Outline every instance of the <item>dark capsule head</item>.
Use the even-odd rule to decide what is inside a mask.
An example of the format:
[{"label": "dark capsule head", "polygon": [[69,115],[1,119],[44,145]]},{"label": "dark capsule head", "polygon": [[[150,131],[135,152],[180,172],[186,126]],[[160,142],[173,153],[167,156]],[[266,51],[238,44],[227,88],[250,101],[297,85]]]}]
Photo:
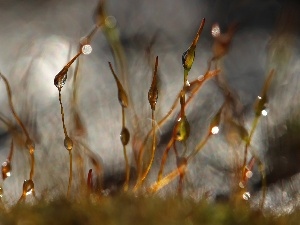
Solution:
[{"label": "dark capsule head", "polygon": [[191,48],[188,49],[188,50],[183,53],[182,58],[182,64],[184,69],[188,71],[190,70],[193,64],[195,57],[195,49]]},{"label": "dark capsule head", "polygon": [[10,162],[6,160],[6,161],[2,163],[2,177],[4,181],[7,177],[11,176],[11,164]]},{"label": "dark capsule head", "polygon": [[31,179],[29,180],[25,180],[23,184],[23,195],[26,195],[31,194],[34,189],[34,183]]},{"label": "dark capsule head", "polygon": [[148,93],[148,100],[152,110],[156,110],[155,109],[158,97],[158,89],[156,88],[150,88],[150,89]]},{"label": "dark capsule head", "polygon": [[118,87],[118,99],[120,104],[123,108],[127,108],[128,106],[128,99],[127,95],[125,91],[122,87]]},{"label": "dark capsule head", "polygon": [[130,134],[127,128],[125,127],[123,127],[120,134],[120,139],[124,147],[125,146],[128,144],[128,143],[130,139]]},{"label": "dark capsule head", "polygon": [[66,136],[64,140],[64,144],[65,148],[69,151],[71,151],[73,147],[73,143],[72,139],[67,136]]}]

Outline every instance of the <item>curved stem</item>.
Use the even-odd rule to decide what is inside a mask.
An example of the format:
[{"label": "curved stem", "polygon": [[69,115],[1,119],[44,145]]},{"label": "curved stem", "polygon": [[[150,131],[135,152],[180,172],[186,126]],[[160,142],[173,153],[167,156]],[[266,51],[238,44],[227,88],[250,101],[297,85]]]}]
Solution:
[{"label": "curved stem", "polygon": [[23,123],[17,114],[15,110],[12,102],[12,98],[11,89],[8,81],[6,77],[1,73],[0,72],[0,76],[3,80],[5,84],[7,91],[9,103],[9,105],[14,117],[22,129],[24,133],[25,134],[27,139],[31,139],[30,138],[29,134]]}]

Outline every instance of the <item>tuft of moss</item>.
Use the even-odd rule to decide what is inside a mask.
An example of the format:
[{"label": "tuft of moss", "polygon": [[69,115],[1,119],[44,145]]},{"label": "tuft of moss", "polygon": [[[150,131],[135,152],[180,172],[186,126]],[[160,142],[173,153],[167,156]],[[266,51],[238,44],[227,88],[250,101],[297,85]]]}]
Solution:
[{"label": "tuft of moss", "polygon": [[15,224],[24,224],[28,225],[41,224],[45,225],[50,224],[84,224],[88,225],[97,224],[120,224],[124,225],[135,224],[170,224],[179,225],[188,224],[186,225],[199,224],[229,225],[238,224],[270,224],[274,225],[279,224],[297,224],[300,219],[300,215],[296,210],[293,214],[277,217],[270,215],[265,215],[260,211],[255,211],[245,204],[237,205],[222,203],[210,204],[205,201],[196,202],[190,198],[186,198],[170,197],[165,199],[153,196],[149,197],[137,197],[128,195],[120,195],[112,197],[105,197],[97,200],[93,199],[83,199],[72,202],[64,198],[55,199],[49,202],[41,201],[37,204],[31,205],[27,203],[17,205],[11,208],[7,211],[3,209],[0,212],[0,223],[4,225]]}]

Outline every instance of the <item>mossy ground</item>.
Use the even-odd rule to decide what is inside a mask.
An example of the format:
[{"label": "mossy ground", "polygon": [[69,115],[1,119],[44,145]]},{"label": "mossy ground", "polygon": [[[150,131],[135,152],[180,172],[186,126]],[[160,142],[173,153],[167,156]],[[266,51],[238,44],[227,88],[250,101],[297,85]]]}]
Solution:
[{"label": "mossy ground", "polygon": [[58,199],[47,202],[42,202],[32,205],[26,203],[17,205],[7,210],[2,209],[0,212],[0,224],[27,224],[103,224],[176,224],[180,225],[187,224],[212,224],[216,225],[249,224],[299,224],[300,219],[297,211],[289,215],[281,216],[265,215],[261,212],[250,208],[245,202],[238,205],[231,203],[219,203],[209,204],[204,201],[196,202],[192,199],[182,199],[175,197],[164,198],[152,197],[135,197],[131,195],[121,195],[123,196],[106,197],[99,199],[87,199],[72,202],[63,198]]}]

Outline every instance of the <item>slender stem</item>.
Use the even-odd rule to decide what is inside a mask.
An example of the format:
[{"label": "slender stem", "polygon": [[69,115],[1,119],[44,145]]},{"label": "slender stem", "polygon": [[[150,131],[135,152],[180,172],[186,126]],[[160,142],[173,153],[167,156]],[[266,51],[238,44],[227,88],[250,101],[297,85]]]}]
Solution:
[{"label": "slender stem", "polygon": [[14,117],[22,129],[25,134],[28,140],[29,139],[30,139],[29,133],[28,132],[23,123],[17,114],[15,110],[12,102],[12,98],[11,89],[9,83],[7,79],[4,75],[0,73],[0,76],[3,80],[5,84],[7,91],[9,103],[9,105]]},{"label": "slender stem", "polygon": [[72,180],[72,151],[69,151],[69,158],[70,162],[69,163],[70,167],[69,176],[69,181],[68,186],[67,197],[69,197],[71,188]]},{"label": "slender stem", "polygon": [[129,162],[126,150],[126,148],[127,147],[123,146],[123,150],[125,162],[126,170],[126,177],[124,185],[124,191],[128,191],[129,181],[130,175],[130,171]]},{"label": "slender stem", "polygon": [[251,143],[252,138],[256,128],[257,127],[260,116],[256,116],[252,124],[252,127],[247,141],[245,145],[244,156],[243,167],[241,168],[244,168],[246,166],[248,153],[248,149]]},{"label": "slender stem", "polygon": [[175,142],[175,139],[172,137],[169,142],[164,152],[162,159],[161,164],[158,175],[157,181],[160,181],[162,178],[163,170],[167,159],[168,153],[170,150],[172,146]]},{"label": "slender stem", "polygon": [[[196,93],[198,92],[205,81],[215,76],[221,71],[218,70],[214,70],[216,71],[207,71],[204,76],[202,80],[195,79],[191,84],[191,86],[194,82],[196,84],[196,88],[191,91],[191,94],[188,98],[186,102],[184,107],[186,108],[192,100]],[[139,173],[141,172],[142,168],[142,161],[144,150],[144,149],[149,138],[149,137],[153,135],[153,129],[151,129],[147,134],[138,152],[138,167]],[[181,91],[180,91],[177,96],[173,104],[168,112],[157,124],[158,129],[163,125],[170,116],[178,104],[179,101],[178,100],[180,99]],[[177,118],[179,118],[179,115],[177,115]]]},{"label": "slender stem", "polygon": [[148,190],[149,193],[154,193],[161,189],[162,188],[167,185],[172,181],[179,175],[180,175],[180,170],[184,169],[185,165],[181,165],[180,167],[175,169],[163,178],[160,179],[152,185],[150,187]]},{"label": "slender stem", "polygon": [[141,185],[142,183],[146,178],[151,168],[153,163],[156,150],[156,138],[155,131],[156,133],[155,128],[155,119],[154,112],[156,111],[152,110],[152,128],[153,132],[154,136],[153,134],[152,145],[152,149],[150,161],[148,165],[146,170],[142,176],[141,181]]},{"label": "slender stem", "polygon": [[59,94],[59,99],[61,111],[62,120],[63,128],[65,136],[66,137],[68,136],[67,131],[65,124],[64,117],[64,113],[61,97],[61,88],[58,88]]},{"label": "slender stem", "polygon": [[31,165],[30,176],[30,180],[34,179],[33,178],[34,172],[35,158],[33,153],[30,154],[31,160]]}]

